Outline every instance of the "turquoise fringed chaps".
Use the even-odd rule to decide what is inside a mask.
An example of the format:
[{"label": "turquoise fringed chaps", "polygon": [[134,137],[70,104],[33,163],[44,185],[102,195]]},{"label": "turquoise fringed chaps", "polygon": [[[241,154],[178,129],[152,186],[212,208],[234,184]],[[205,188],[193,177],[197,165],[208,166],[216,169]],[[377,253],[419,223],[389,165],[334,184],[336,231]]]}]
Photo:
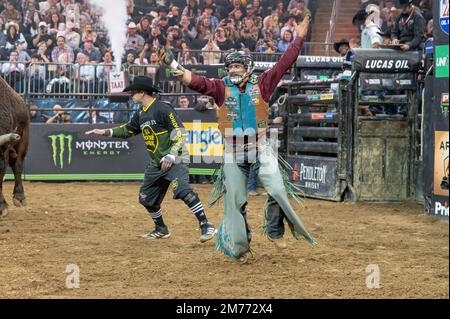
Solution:
[{"label": "turquoise fringed chaps", "polygon": [[[240,170],[234,158],[231,154],[225,154],[225,160],[217,179],[210,201],[210,205],[217,203],[221,196],[224,198],[224,214],[217,235],[216,248],[220,251],[234,259],[238,259],[250,251],[250,245],[247,238],[245,222],[244,218],[241,213],[241,207],[247,202],[247,178]],[[288,199],[288,193],[298,200],[298,196],[294,192],[299,190],[289,182],[287,175],[282,166],[281,168],[277,157],[273,152],[268,143],[259,146],[258,156],[261,164],[258,175],[261,183],[267,192],[274,198],[285,213],[291,230],[294,237],[298,239],[298,235],[302,235],[311,245],[315,245],[316,241],[308,232],[292,207]]]}]

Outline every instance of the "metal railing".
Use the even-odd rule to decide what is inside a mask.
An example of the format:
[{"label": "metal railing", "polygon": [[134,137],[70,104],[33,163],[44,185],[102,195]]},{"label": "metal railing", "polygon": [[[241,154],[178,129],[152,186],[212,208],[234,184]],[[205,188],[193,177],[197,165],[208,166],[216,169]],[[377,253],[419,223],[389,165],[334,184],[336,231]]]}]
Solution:
[{"label": "metal railing", "polygon": [[[340,5],[341,1],[339,0],[334,0],[333,5],[332,11],[330,19],[330,27],[328,33],[327,31],[325,42],[328,44],[332,44],[334,41],[336,27],[337,23],[337,19],[339,12]],[[326,55],[329,56],[330,54],[330,45],[326,45]]]}]

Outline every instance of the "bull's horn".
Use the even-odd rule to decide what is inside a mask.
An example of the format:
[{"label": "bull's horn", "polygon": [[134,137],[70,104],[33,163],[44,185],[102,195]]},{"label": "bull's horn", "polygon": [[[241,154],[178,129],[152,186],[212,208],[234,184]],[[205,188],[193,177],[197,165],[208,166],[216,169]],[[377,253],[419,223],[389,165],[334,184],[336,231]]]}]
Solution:
[{"label": "bull's horn", "polygon": [[1,135],[0,138],[0,146],[4,145],[4,144],[19,140],[20,140],[20,136],[18,134],[12,133],[8,133],[10,134]]}]

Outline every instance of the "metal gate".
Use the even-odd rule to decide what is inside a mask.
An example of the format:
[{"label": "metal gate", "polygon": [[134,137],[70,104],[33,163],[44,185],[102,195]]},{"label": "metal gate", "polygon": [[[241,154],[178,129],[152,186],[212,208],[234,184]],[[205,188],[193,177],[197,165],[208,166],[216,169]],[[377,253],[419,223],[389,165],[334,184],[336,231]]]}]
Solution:
[{"label": "metal gate", "polygon": [[349,102],[355,109],[354,125],[353,166],[353,185],[357,200],[382,201],[401,201],[414,199],[416,191],[416,181],[420,176],[421,169],[420,150],[419,119],[417,73],[420,67],[420,56],[418,52],[403,52],[382,49],[374,50],[355,49],[354,54],[354,81],[350,84],[354,100]]},{"label": "metal gate", "polygon": [[286,159],[293,168],[292,181],[296,182],[303,189],[306,196],[331,200],[340,201],[348,185],[347,178],[347,158],[349,154],[348,141],[349,128],[344,124],[349,122],[348,113],[344,111],[347,104],[347,88],[344,83],[334,79],[329,80],[307,81],[293,82],[288,84],[287,109],[288,113],[287,130]]}]

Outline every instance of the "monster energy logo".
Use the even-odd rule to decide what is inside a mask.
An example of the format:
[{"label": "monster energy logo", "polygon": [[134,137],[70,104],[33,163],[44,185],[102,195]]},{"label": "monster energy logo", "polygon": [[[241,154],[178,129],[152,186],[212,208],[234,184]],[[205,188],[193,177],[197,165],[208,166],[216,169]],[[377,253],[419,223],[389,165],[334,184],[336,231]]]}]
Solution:
[{"label": "monster energy logo", "polygon": [[52,145],[52,154],[53,160],[55,167],[60,167],[62,170],[64,167],[64,159],[67,155],[67,161],[70,166],[72,158],[72,146],[73,136],[69,134],[70,135],[62,134],[57,135],[50,135],[49,137],[51,141]]}]

